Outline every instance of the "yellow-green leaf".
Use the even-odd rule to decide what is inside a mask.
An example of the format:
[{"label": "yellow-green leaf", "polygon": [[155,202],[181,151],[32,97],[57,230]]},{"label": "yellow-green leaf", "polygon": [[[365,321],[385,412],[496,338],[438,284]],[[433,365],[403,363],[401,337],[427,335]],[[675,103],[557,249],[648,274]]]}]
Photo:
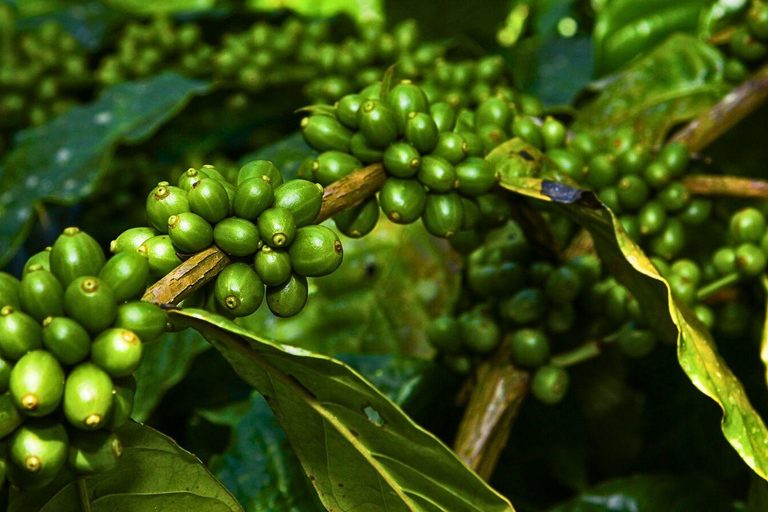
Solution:
[{"label": "yellow-green leaf", "polygon": [[379,0],[247,0],[247,7],[254,10],[267,11],[289,9],[307,17],[327,18],[344,13],[359,21],[375,19],[383,19],[383,2]]},{"label": "yellow-green leaf", "polygon": [[416,424],[390,400],[351,368],[337,360],[293,347],[265,340],[221,317],[198,310],[176,310],[168,312],[175,323],[192,327],[201,332],[228,361],[239,375],[263,395],[278,419],[324,505],[330,510],[434,512],[509,512],[513,510],[508,501],[492,489],[439,440]]},{"label": "yellow-green leaf", "polygon": [[[555,204],[566,214],[591,233],[600,257],[616,278],[632,292],[648,318],[654,318],[654,325],[660,336],[677,340],[677,354],[680,365],[691,381],[699,390],[719,404],[723,412],[721,427],[725,437],[746,463],[761,477],[768,480],[768,431],[763,421],[748,399],[744,387],[719,354],[711,335],[688,308],[680,305],[673,299],[669,286],[645,254],[627,234],[614,214],[600,202],[592,192],[573,188],[561,183],[535,178],[520,178],[502,173],[500,185],[510,191]],[[512,154],[509,158],[522,158]]]}]

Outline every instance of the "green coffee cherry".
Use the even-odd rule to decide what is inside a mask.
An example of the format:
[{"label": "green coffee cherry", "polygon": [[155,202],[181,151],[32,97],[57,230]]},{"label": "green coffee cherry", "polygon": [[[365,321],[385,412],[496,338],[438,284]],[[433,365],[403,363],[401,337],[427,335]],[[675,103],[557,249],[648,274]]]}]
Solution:
[{"label": "green coffee cherry", "polygon": [[448,132],[446,133],[440,133],[438,137],[437,144],[432,152],[432,156],[440,157],[445,159],[450,163],[456,165],[468,156],[469,146],[463,136],[457,133]]},{"label": "green coffee cherry", "polygon": [[[274,206],[278,208],[284,208],[290,211],[293,215],[297,227],[301,227],[312,224],[315,220],[320,212],[322,205],[323,190],[321,186],[306,180],[296,179],[287,182],[275,189],[274,196]],[[267,241],[262,235],[262,239],[267,243]]]},{"label": "green coffee cherry", "polygon": [[365,98],[358,94],[349,94],[342,97],[334,106],[337,118],[343,125],[352,130],[357,130],[358,126],[357,117],[358,112]]},{"label": "green coffee cherry", "polygon": [[570,380],[567,371],[560,367],[548,365],[540,367],[535,373],[531,382],[531,392],[541,402],[548,405],[554,405],[562,401],[568,390]]},{"label": "green coffee cherry", "polygon": [[271,206],[274,200],[274,187],[267,181],[261,178],[250,178],[240,182],[237,188],[233,204],[234,215],[254,222],[262,212]]},{"label": "green coffee cherry", "polygon": [[383,163],[384,167],[388,173],[394,176],[402,178],[406,178],[414,176],[419,170],[421,163],[421,156],[418,150],[408,143],[402,142],[397,142],[388,146],[383,156]]},{"label": "green coffee cherry", "polygon": [[0,272],[0,307],[9,306],[16,308],[20,307],[19,295],[20,281],[10,274],[4,272]]},{"label": "green coffee cherry", "polygon": [[346,153],[335,151],[328,151],[318,155],[312,163],[311,169],[314,181],[326,187],[332,183],[363,167],[363,164],[355,157]]},{"label": "green coffee cherry", "polygon": [[459,354],[462,348],[461,327],[457,319],[451,316],[441,316],[434,320],[427,329],[427,336],[430,343],[435,349],[443,353],[450,354]]},{"label": "green coffee cherry", "polygon": [[75,431],[71,434],[66,467],[76,475],[88,475],[107,471],[116,467],[117,463],[123,452],[123,447],[117,435],[111,432],[104,432],[82,433]]},{"label": "green coffee cherry", "polygon": [[588,159],[592,157],[592,155],[596,153],[598,148],[597,144],[593,137],[590,134],[583,132],[574,135],[567,143],[568,149],[579,155],[583,159]]},{"label": "green coffee cherry", "polygon": [[235,256],[242,257],[254,254],[263,244],[259,235],[258,229],[255,224],[245,219],[234,217],[230,217],[219,222],[214,229],[213,234],[214,241],[218,247],[228,254]]},{"label": "green coffee cherry", "polygon": [[578,272],[566,265],[557,269],[549,275],[545,283],[544,290],[548,300],[557,304],[564,304],[572,302],[576,297],[581,289],[582,283]]},{"label": "green coffee cherry", "polygon": [[30,351],[38,349],[42,347],[42,330],[39,323],[32,317],[10,306],[5,306],[0,309],[0,354],[6,359],[17,360]]},{"label": "green coffee cherry", "polygon": [[112,407],[113,399],[113,383],[108,374],[92,363],[86,362],[75,367],[67,377],[64,391],[63,408],[65,416],[72,426],[82,430],[96,430],[103,427]]},{"label": "green coffee cherry", "polygon": [[651,240],[651,252],[655,255],[669,260],[676,256],[685,246],[685,233],[682,222],[679,219],[673,218],[668,220],[664,230]]},{"label": "green coffee cherry", "polygon": [[629,175],[622,178],[617,185],[617,192],[619,201],[622,207],[631,210],[636,210],[642,207],[647,200],[649,193],[649,189],[645,182],[641,177],[634,175]]},{"label": "green coffee cherry", "polygon": [[545,333],[538,329],[527,328],[516,331],[512,336],[510,340],[510,345],[512,358],[515,364],[525,367],[532,368],[537,368],[544,365],[549,360],[550,354],[549,341]]},{"label": "green coffee cherry", "polygon": [[108,260],[99,274],[99,279],[113,291],[117,304],[141,296],[145,290],[147,280],[149,276],[149,265],[146,258],[135,252],[126,252],[117,254]]},{"label": "green coffee cherry", "polygon": [[0,395],[0,439],[3,439],[15,431],[19,426],[23,424],[26,419],[16,406],[13,399],[8,391],[7,391]]},{"label": "green coffee cherry", "polygon": [[587,182],[592,187],[596,189],[602,188],[614,184],[619,174],[618,168],[615,163],[615,159],[613,155],[605,153],[595,155],[591,158],[588,165]]},{"label": "green coffee cherry", "polygon": [[622,332],[617,339],[617,344],[624,354],[633,358],[639,358],[644,357],[651,353],[658,343],[658,339],[655,333],[649,330],[631,329]]},{"label": "green coffee cherry", "polygon": [[[13,471],[8,472],[13,484],[22,485],[24,489],[40,488],[54,478],[65,465],[68,446],[68,437],[64,426],[52,419],[47,418],[30,421],[18,428],[9,441],[7,456],[11,467],[19,469],[18,475]],[[32,477],[31,481],[24,477]],[[18,481],[15,476],[21,477]]]},{"label": "green coffee cherry", "polygon": [[458,184],[458,179],[455,168],[445,159],[438,157],[428,155],[423,158],[417,174],[418,180],[432,191],[440,193],[444,193],[452,191]]},{"label": "green coffee cherry", "polygon": [[291,274],[291,260],[287,251],[280,249],[274,249],[268,246],[264,246],[255,256],[254,269],[263,282],[268,286],[277,286],[286,282],[289,278]]},{"label": "green coffee cherry", "polygon": [[259,216],[257,224],[260,237],[267,245],[278,248],[290,245],[295,237],[297,228],[295,219],[291,211],[285,208],[270,208],[264,212]]},{"label": "green coffee cherry", "polygon": [[502,98],[495,96],[484,100],[477,106],[475,125],[478,129],[489,125],[500,126],[509,126],[513,114],[509,103]]},{"label": "green coffee cherry", "polygon": [[501,338],[500,328],[490,316],[477,310],[473,310],[460,316],[459,320],[460,330],[464,345],[468,349],[473,352],[484,354],[490,353],[499,345]]},{"label": "green coffee cherry", "polygon": [[551,117],[547,117],[544,121],[540,129],[545,149],[548,150],[565,146],[567,135],[567,130],[561,122]]},{"label": "green coffee cherry", "polygon": [[[302,131],[308,144],[318,151],[329,151],[334,150],[344,152],[349,152],[351,133],[349,129],[344,126],[334,117],[323,115],[313,115],[302,119],[301,124]],[[361,116],[358,111],[358,123]],[[361,106],[360,111],[364,110]]]},{"label": "green coffee cherry", "polygon": [[168,222],[168,232],[172,242],[181,252],[190,253],[196,253],[210,246],[213,242],[213,229],[210,223],[202,217],[192,212],[187,212],[169,217]]},{"label": "green coffee cherry", "polygon": [[358,113],[358,123],[361,133],[363,133],[367,141],[374,147],[385,148],[397,139],[399,134],[397,123],[397,116],[394,110],[386,103],[380,100],[374,100],[370,99],[363,103]]},{"label": "green coffee cherry", "polygon": [[136,379],[132,376],[125,377],[113,380],[114,387],[113,392],[113,402],[104,424],[104,429],[113,429],[121,427],[129,420],[133,410],[136,390]]},{"label": "green coffee cherry", "polygon": [[114,325],[114,327],[129,330],[136,334],[143,343],[147,343],[156,339],[166,331],[167,327],[167,316],[164,310],[160,307],[152,303],[140,301],[135,301],[120,305],[117,309]]},{"label": "green coffee cherry", "polygon": [[112,328],[104,331],[95,338],[91,348],[91,361],[108,373],[112,378],[125,377],[134,373],[139,367],[143,351],[143,346],[138,336],[131,331],[123,328]]},{"label": "green coffee cherry", "polygon": [[640,233],[645,236],[658,234],[664,227],[667,220],[667,212],[663,205],[657,201],[648,201],[641,209],[638,214],[637,219],[639,226]]},{"label": "green coffee cherry", "polygon": [[151,238],[144,242],[137,250],[138,254],[146,258],[148,263],[151,275],[155,277],[161,277],[167,274],[183,262],[178,256],[176,248],[172,242],[169,235],[160,235]]},{"label": "green coffee cherry", "polygon": [[239,171],[236,183],[238,187],[247,180],[255,178],[259,178],[265,181],[274,188],[280,186],[283,182],[283,177],[281,172],[272,162],[265,160],[255,160],[245,164]]},{"label": "green coffee cherry", "polygon": [[63,307],[64,289],[56,277],[50,272],[45,270],[39,265],[34,265],[22,278],[18,292],[19,301],[23,310],[39,321],[49,316],[63,315]]},{"label": "green coffee cherry", "polygon": [[735,213],[730,220],[729,227],[729,231],[735,242],[742,243],[759,243],[766,231],[766,219],[762,212],[754,208],[745,208]]},{"label": "green coffee cherry", "polygon": [[382,161],[384,153],[381,149],[373,146],[368,142],[363,133],[357,132],[352,137],[350,141],[350,150],[351,154],[362,162],[368,164]]},{"label": "green coffee cherry", "polygon": [[586,176],[587,169],[581,156],[573,151],[564,149],[551,149],[545,154],[563,173],[578,183],[582,182]]},{"label": "green coffee cherry", "polygon": [[166,182],[160,182],[156,188],[150,193],[146,201],[146,207],[147,213],[150,223],[154,228],[163,233],[167,233],[167,221],[170,216],[190,211],[190,205],[187,192],[180,188],[171,186]]},{"label": "green coffee cherry", "polygon": [[180,176],[178,181],[177,186],[183,190],[188,193],[199,181],[207,177],[211,177],[206,173],[193,168],[190,168]]},{"label": "green coffee cherry", "polygon": [[731,33],[730,42],[730,46],[733,53],[742,60],[748,62],[756,62],[764,59],[768,52],[768,46],[754,38],[746,27],[738,27]]},{"label": "green coffee cherry", "polygon": [[145,242],[149,239],[160,234],[156,229],[148,227],[138,227],[129,229],[122,233],[114,240],[110,243],[110,251],[115,254],[123,252],[134,252]]},{"label": "green coffee cherry", "polygon": [[497,179],[496,172],[492,164],[483,159],[473,157],[469,157],[464,160],[455,167],[458,183],[459,192],[465,195],[476,196],[489,192],[496,183]]},{"label": "green coffee cherry", "polygon": [[422,217],[423,224],[429,232],[435,236],[443,238],[450,238],[457,232],[461,230],[464,212],[460,196],[454,192],[447,194],[428,194]]},{"label": "green coffee cherry", "polygon": [[4,393],[8,390],[9,384],[10,374],[13,367],[14,363],[9,360],[0,357],[0,393]]},{"label": "green coffee cherry", "polygon": [[397,125],[400,133],[404,133],[410,114],[425,113],[429,112],[429,101],[425,93],[420,87],[409,82],[401,82],[393,87],[390,91],[387,97],[387,102],[395,114]]},{"label": "green coffee cherry", "polygon": [[423,113],[410,113],[405,127],[404,134],[405,140],[416,148],[420,153],[425,154],[434,150],[437,144],[439,132],[436,124],[429,114]]},{"label": "green coffee cherry", "polygon": [[341,265],[343,258],[343,250],[341,242],[334,231],[324,226],[315,225],[298,228],[296,236],[288,251],[291,261],[291,267],[294,273],[307,277],[320,277],[331,274]]},{"label": "green coffee cherry", "polygon": [[533,119],[521,116],[516,118],[512,123],[512,131],[513,135],[527,142],[536,148],[543,149],[544,143],[540,128]]},{"label": "green coffee cherry", "polygon": [[700,225],[705,222],[709,218],[712,211],[712,201],[706,199],[694,198],[688,204],[679,214],[679,218],[683,223],[691,225]]},{"label": "green coffee cherry", "polygon": [[[488,125],[481,127],[477,134],[482,144],[482,150],[481,154],[489,153],[496,147],[509,138],[504,129],[495,125]],[[462,135],[466,136],[466,132],[462,132]]]},{"label": "green coffee cherry", "polygon": [[116,317],[117,306],[114,294],[109,286],[94,277],[81,277],[72,282],[67,288],[64,297],[64,309],[68,317],[78,322],[90,333],[98,333],[111,325]]},{"label": "green coffee cherry", "polygon": [[52,247],[48,247],[43,250],[35,254],[28,259],[23,268],[22,272],[22,276],[26,274],[33,265],[40,265],[44,270],[50,271],[50,256],[52,251]]},{"label": "green coffee cherry", "polygon": [[[192,212],[198,215],[211,224],[215,224],[226,217],[230,214],[229,199],[226,189],[220,182],[210,178],[204,178],[196,184],[194,188],[189,192],[188,197],[189,207]],[[166,233],[168,230],[168,221],[170,216],[166,218]],[[185,212],[179,212],[171,215],[178,215]]]},{"label": "green coffee cherry", "polygon": [[439,133],[448,132],[453,130],[456,124],[456,112],[454,108],[447,103],[443,102],[437,102],[430,105],[429,111],[438,128]]},{"label": "green coffee cherry", "polygon": [[517,324],[525,325],[533,323],[542,318],[546,311],[546,301],[542,292],[536,288],[524,288],[511,297],[503,301],[500,305],[500,312],[503,317]]},{"label": "green coffee cherry", "polygon": [[764,251],[759,247],[753,244],[747,243],[737,246],[735,253],[736,259],[735,261],[737,270],[745,276],[752,277],[760,275],[765,269],[768,262]]},{"label": "green coffee cherry", "polygon": [[74,227],[68,227],[57,239],[52,248],[50,256],[50,270],[65,288],[78,277],[90,275],[98,275],[105,261],[104,253],[94,238]]},{"label": "green coffee cherry", "polygon": [[10,393],[18,409],[31,417],[40,417],[52,413],[59,405],[63,396],[65,374],[60,364],[50,352],[43,350],[36,350],[28,353],[18,360],[11,371],[9,382]]},{"label": "green coffee cherry", "polygon": [[690,192],[686,186],[679,182],[672,182],[659,192],[658,197],[659,202],[669,211],[675,212],[680,210],[686,206],[690,200]]},{"label": "green coffee cherry", "polygon": [[47,317],[43,322],[42,337],[44,347],[62,363],[66,365],[72,365],[78,363],[87,357],[91,349],[91,340],[87,331],[78,322],[66,317]]},{"label": "green coffee cherry", "polygon": [[352,238],[359,238],[371,232],[375,228],[380,216],[379,205],[376,197],[371,197],[361,204],[346,210],[334,216],[333,220],[339,231],[345,235]]},{"label": "green coffee cherry", "polygon": [[267,304],[270,310],[275,316],[282,317],[289,317],[298,314],[303,308],[306,303],[308,296],[308,284],[306,278],[297,274],[292,273],[289,279],[280,285],[267,287],[266,292]]},{"label": "green coffee cherry", "polygon": [[256,272],[248,265],[244,263],[235,263],[225,268],[218,276],[214,288],[214,296],[219,307],[230,314],[238,317],[247,316],[255,312],[261,304],[264,298],[264,284]]}]

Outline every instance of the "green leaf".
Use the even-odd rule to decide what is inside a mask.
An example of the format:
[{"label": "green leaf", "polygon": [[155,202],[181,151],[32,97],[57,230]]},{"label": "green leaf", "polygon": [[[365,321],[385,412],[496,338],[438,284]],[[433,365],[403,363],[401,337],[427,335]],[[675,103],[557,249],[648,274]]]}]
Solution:
[{"label": "green leaf", "polygon": [[77,106],[42,126],[20,132],[16,137],[16,146],[8,155],[0,170],[0,267],[5,264],[27,237],[35,218],[34,213],[41,203],[74,204],[91,193],[97,181],[104,172],[115,146],[120,142],[135,143],[147,138],[181,110],[193,96],[205,93],[211,88],[209,83],[187,78],[172,72],[167,72],[139,82],[127,82],[108,89],[99,99],[91,103]]},{"label": "green leaf", "polygon": [[653,48],[669,36],[676,33],[695,33],[697,28],[701,11],[707,4],[709,0],[677,0],[673,2],[666,0],[613,0],[608,2],[604,8],[599,11],[593,32],[597,67],[600,75],[611,73],[634,58]]},{"label": "green leaf", "polygon": [[343,237],[344,263],[333,275],[309,282],[314,294],[305,309],[297,316],[286,319],[275,318],[266,308],[239,322],[247,328],[270,338],[326,354],[351,353],[404,353],[426,355],[432,353],[424,332],[434,317],[451,312],[460,291],[460,276],[457,256],[446,243],[429,235],[420,223],[408,226],[399,226],[383,219],[375,230],[359,240]]},{"label": "green leaf", "polygon": [[719,51],[693,36],[680,34],[671,37],[648,54],[633,63],[622,72],[607,80],[599,95],[581,110],[576,121],[571,128],[575,131],[589,131],[608,137],[618,129],[628,127],[636,133],[636,142],[655,145],[660,143],[672,127],[679,123],[690,120],[716,103],[728,89],[723,83],[723,56]]},{"label": "green leaf", "polygon": [[181,332],[167,333],[157,340],[144,345],[143,361],[135,375],[137,382],[137,387],[132,418],[137,421],[146,421],[154,410],[158,406],[166,392],[181,381],[188,373],[195,357],[211,347],[200,334],[193,330],[189,329]]},{"label": "green leaf", "polygon": [[347,14],[354,19],[359,21],[375,19],[383,19],[383,0],[247,0],[246,5],[249,9],[261,11],[268,11],[289,9],[301,15],[312,18],[327,18],[342,14]]},{"label": "green leaf", "polygon": [[215,5],[217,0],[154,0],[150,1],[142,0],[102,0],[102,2],[113,8],[136,14],[148,14],[173,13],[183,11],[202,11],[212,9]]},{"label": "green leaf", "polygon": [[581,494],[569,502],[553,508],[549,512],[624,512],[655,511],[698,512],[704,510],[715,510],[725,512],[734,509],[727,495],[717,481],[707,477],[697,476],[639,475],[627,478],[604,482]]},{"label": "green leaf", "polygon": [[[211,474],[196,457],[181,448],[170,438],[144,425],[129,423],[117,431],[125,450],[118,464],[113,470],[95,475],[87,480],[88,494],[91,500],[92,512],[144,512],[150,510],[161,510],[165,512],[238,512],[243,510],[232,495]],[[15,491],[11,497],[8,512],[82,512],[75,481],[69,476],[64,474],[51,484],[39,491]]]},{"label": "green leaf", "polygon": [[[554,204],[592,234],[599,256],[618,281],[627,287],[638,301],[647,318],[653,318],[659,335],[669,340],[677,340],[677,354],[680,365],[691,381],[699,390],[719,404],[723,412],[721,427],[727,440],[751,469],[763,478],[768,479],[768,429],[748,398],[742,384],[719,354],[711,335],[688,308],[681,307],[673,300],[669,286],[645,254],[627,234],[614,214],[601,204],[593,192],[575,189],[559,183],[540,179],[511,176],[503,172],[509,165],[501,168],[501,186],[511,191]],[[498,150],[499,154],[507,154],[510,160],[524,158],[507,152],[502,144]]]},{"label": "green leaf", "polygon": [[336,360],[293,347],[278,344],[260,338],[221,317],[196,310],[174,310],[169,312],[173,321],[198,329],[221,352],[241,377],[263,395],[277,417],[323,503],[329,509],[348,510],[365,506],[365,510],[412,511],[511,511],[511,505],[471,471],[439,440],[419,427],[394,404],[349,367]]},{"label": "green leaf", "polygon": [[230,445],[225,454],[213,458],[209,465],[212,471],[243,505],[246,511],[295,512],[323,511],[315,503],[315,493],[275,416],[262,396],[255,391],[248,402],[209,412],[201,410],[201,416],[216,424],[232,425],[234,431]]}]

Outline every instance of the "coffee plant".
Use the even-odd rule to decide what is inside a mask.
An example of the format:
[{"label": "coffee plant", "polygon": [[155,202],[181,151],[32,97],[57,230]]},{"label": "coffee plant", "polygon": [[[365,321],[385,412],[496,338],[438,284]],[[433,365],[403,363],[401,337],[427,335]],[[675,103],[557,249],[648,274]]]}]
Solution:
[{"label": "coffee plant", "polygon": [[761,0],[650,0],[461,2],[272,2],[266,1],[0,0],[0,503],[9,511],[478,511],[768,511],[768,326],[768,191],[765,101],[768,97],[768,4]]}]

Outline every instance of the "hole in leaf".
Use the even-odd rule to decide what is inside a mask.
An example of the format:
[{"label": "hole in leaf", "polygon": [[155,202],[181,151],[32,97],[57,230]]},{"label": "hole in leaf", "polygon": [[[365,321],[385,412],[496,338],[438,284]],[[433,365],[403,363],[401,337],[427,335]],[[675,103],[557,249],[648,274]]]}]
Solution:
[{"label": "hole in leaf", "polygon": [[384,422],[380,415],[374,408],[370,406],[366,406],[363,410],[367,417],[369,421],[379,427],[383,426]]}]

